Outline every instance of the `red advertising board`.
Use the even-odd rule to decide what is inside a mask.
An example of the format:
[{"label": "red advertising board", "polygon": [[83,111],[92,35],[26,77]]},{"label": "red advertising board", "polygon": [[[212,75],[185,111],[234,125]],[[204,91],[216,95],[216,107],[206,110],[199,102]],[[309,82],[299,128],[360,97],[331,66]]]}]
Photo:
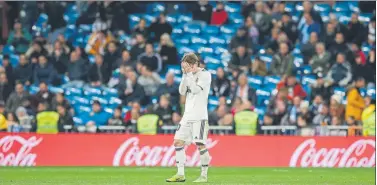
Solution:
[{"label": "red advertising board", "polygon": [[[5,134],[0,134],[0,165],[5,166],[171,166],[175,166],[174,148],[172,144],[173,136],[167,135],[148,136],[144,135],[108,134],[67,134],[47,135],[25,134]],[[270,167],[375,167],[375,138],[369,137],[328,137],[260,136],[249,137],[241,136],[211,136],[207,144],[211,157],[211,166]],[[199,154],[193,145],[187,149],[187,166],[199,166]]]}]

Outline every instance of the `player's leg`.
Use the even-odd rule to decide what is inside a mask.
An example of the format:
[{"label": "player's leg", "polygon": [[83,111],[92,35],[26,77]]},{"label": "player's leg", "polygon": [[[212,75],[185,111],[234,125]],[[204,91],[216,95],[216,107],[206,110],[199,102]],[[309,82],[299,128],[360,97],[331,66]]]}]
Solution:
[{"label": "player's leg", "polygon": [[184,182],[185,180],[185,173],[184,171],[186,159],[185,148],[184,148],[186,143],[191,142],[191,125],[186,123],[187,122],[182,121],[179,125],[179,126],[175,134],[174,141],[174,145],[176,152],[175,151],[176,159],[176,165],[178,170],[177,174],[172,177],[168,179],[165,180],[168,182]]},{"label": "player's leg", "polygon": [[193,139],[196,144],[200,154],[201,172],[201,173],[200,177],[196,180],[193,182],[207,182],[208,168],[210,160],[210,156],[205,144],[208,136],[209,125],[207,120],[204,120],[197,123],[194,123],[193,128]]}]

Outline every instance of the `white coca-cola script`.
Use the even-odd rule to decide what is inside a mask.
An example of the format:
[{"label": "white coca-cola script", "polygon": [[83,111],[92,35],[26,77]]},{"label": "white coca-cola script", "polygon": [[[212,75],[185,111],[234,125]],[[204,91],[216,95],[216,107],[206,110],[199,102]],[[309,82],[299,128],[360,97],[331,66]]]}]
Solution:
[{"label": "white coca-cola script", "polygon": [[[115,153],[113,160],[113,166],[129,166],[133,165],[140,166],[175,166],[175,149],[173,145],[165,146],[140,146],[140,141],[138,137],[132,137],[124,141]],[[196,151],[191,154],[188,154],[186,160],[186,166],[200,166],[200,156],[198,151]],[[216,140],[208,139],[206,145],[208,149],[212,148],[219,142]]]},{"label": "white coca-cola script", "polygon": [[41,143],[43,139],[41,137],[37,138],[36,136],[29,137],[28,139],[22,138],[24,137],[13,135],[15,136],[5,136],[1,138],[0,139],[0,165],[3,166],[34,166],[36,165],[35,161],[37,157],[37,154],[31,152],[32,149],[37,146]]},{"label": "white coca-cola script", "polygon": [[[298,146],[292,155],[290,161],[290,167],[371,167],[375,166],[375,140],[369,139],[361,139],[356,141],[350,145],[346,148],[316,148],[316,139],[307,139]],[[369,156],[366,151],[370,151]]]}]

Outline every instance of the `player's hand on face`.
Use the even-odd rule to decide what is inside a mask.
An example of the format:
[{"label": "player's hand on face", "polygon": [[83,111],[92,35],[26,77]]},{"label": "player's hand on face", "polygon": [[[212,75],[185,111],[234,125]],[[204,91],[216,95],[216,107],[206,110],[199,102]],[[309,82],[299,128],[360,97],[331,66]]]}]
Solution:
[{"label": "player's hand on face", "polygon": [[190,67],[188,63],[186,62],[182,62],[181,65],[183,73],[189,73],[190,71]]}]

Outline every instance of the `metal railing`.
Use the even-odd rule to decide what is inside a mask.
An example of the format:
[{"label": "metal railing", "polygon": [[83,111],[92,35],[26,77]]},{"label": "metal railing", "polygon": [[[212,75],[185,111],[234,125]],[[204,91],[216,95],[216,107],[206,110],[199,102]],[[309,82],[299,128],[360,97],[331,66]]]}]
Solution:
[{"label": "metal railing", "polygon": [[316,126],[299,128],[296,126],[261,126],[262,135],[289,135],[310,136],[358,136],[362,135],[362,129],[364,129],[360,126],[352,126],[342,125],[338,126],[331,125],[327,126]]}]

